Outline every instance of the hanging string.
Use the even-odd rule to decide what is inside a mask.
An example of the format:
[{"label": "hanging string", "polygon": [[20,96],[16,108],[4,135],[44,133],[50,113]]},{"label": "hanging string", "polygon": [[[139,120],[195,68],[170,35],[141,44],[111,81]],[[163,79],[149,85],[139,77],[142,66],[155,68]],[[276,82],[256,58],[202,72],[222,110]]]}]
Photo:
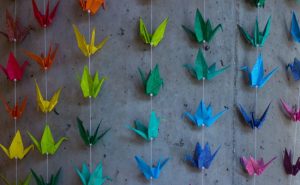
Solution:
[{"label": "hanging string", "polygon": [[[153,30],[153,4],[152,0],[151,0],[150,5],[150,29],[152,33]],[[153,138],[150,138],[150,163],[152,167],[153,164]],[[151,43],[150,48],[150,70],[152,73],[153,63],[153,47]],[[153,108],[153,94],[150,94],[150,114],[152,114]],[[151,176],[150,181],[150,185],[154,184],[153,183],[153,180]]]}]

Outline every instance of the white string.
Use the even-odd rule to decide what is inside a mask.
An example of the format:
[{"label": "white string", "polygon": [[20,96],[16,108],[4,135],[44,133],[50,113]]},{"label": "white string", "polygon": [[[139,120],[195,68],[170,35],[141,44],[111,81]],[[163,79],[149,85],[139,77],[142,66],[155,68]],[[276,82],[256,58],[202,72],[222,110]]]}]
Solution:
[{"label": "white string", "polygon": [[[257,129],[254,124],[254,157],[256,161],[257,159]],[[258,86],[256,86],[255,89],[255,102],[254,115],[254,119],[256,119],[257,111],[257,107],[258,101],[257,103],[258,95]],[[254,174],[253,184],[256,185],[256,174]]]},{"label": "white string", "polygon": [[[18,185],[18,158],[15,158],[15,184]],[[15,78],[14,81],[14,104],[16,108],[17,102],[17,88],[16,84],[17,80]],[[16,21],[17,15],[17,0],[15,0],[14,7],[14,18]],[[17,48],[16,41],[17,41],[15,37],[14,39],[14,54],[16,58],[17,56],[17,50],[16,52]],[[15,116],[14,119],[14,131],[16,135],[17,129],[17,120]]]},{"label": "white string", "polygon": [[[153,4],[152,0],[151,0],[150,5],[150,15],[151,13],[150,17],[151,21],[150,26],[151,33],[153,30]],[[151,139],[150,142],[150,163],[152,167],[153,164],[153,138],[149,138]],[[151,43],[150,48],[150,70],[152,73],[153,63],[153,48]],[[150,114],[152,114],[153,108],[153,96],[154,95],[150,94],[150,105],[151,111],[150,109]],[[153,180],[151,176],[150,181],[150,185],[154,184],[153,183]]]}]

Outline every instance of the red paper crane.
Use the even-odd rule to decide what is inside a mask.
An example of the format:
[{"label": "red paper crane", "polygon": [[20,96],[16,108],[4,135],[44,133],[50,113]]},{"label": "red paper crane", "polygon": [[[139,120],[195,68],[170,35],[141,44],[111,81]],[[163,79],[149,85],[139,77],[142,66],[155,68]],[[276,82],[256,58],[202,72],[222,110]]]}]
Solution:
[{"label": "red paper crane", "polygon": [[7,64],[6,68],[4,68],[0,63],[0,68],[6,75],[9,80],[14,81],[18,81],[22,79],[25,69],[29,63],[26,60],[22,65],[22,66],[19,65],[13,53],[10,53]]},{"label": "red paper crane", "polygon": [[0,31],[1,34],[5,36],[8,40],[10,42],[21,42],[26,38],[29,33],[33,28],[30,26],[25,27],[20,23],[18,18],[17,17],[15,21],[14,19],[8,10],[6,10],[6,32]]},{"label": "red paper crane", "polygon": [[50,12],[49,13],[50,0],[48,0],[46,8],[46,10],[45,14],[42,14],[39,10],[35,1],[36,0],[32,0],[32,4],[35,18],[36,18],[41,27],[47,27],[51,25],[52,23],[58,8],[59,2],[60,4],[60,0],[57,1],[52,11]]},{"label": "red paper crane", "polygon": [[2,97],[2,101],[5,106],[6,110],[13,119],[19,119],[22,115],[25,109],[25,108],[27,101],[27,97],[25,97],[20,105],[17,103],[14,107],[10,107],[8,102],[3,98]]},{"label": "red paper crane", "polygon": [[43,55],[45,54],[43,53],[42,52],[40,56],[33,53],[29,51],[25,51],[25,54],[30,58],[40,65],[41,69],[45,71],[49,69],[52,65],[55,58],[58,47],[56,45],[56,47],[52,52],[52,46],[50,46],[49,51],[47,56]]}]

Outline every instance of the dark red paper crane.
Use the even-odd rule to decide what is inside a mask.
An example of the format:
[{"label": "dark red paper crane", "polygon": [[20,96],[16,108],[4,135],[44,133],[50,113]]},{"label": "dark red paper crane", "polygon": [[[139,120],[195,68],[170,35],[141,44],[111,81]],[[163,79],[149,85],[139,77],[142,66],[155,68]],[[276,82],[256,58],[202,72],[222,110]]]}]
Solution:
[{"label": "dark red paper crane", "polygon": [[13,119],[19,119],[22,115],[25,109],[27,101],[27,97],[25,97],[20,105],[18,102],[14,107],[10,107],[9,103],[3,98],[1,98],[4,105],[6,109],[6,110]]},{"label": "dark red paper crane", "polygon": [[30,26],[24,27],[20,22],[18,18],[14,19],[13,17],[7,9],[6,12],[6,32],[0,31],[1,34],[5,36],[8,40],[10,42],[21,42],[26,38],[30,31],[30,30],[34,29]]},{"label": "dark red paper crane", "polygon": [[7,63],[6,69],[5,67],[3,67],[0,63],[0,68],[6,75],[9,80],[14,81],[20,81],[22,79],[25,69],[29,63],[26,60],[22,65],[22,66],[19,65],[13,53],[10,53]]},{"label": "dark red paper crane", "polygon": [[300,169],[300,156],[297,160],[295,164],[293,164],[293,159],[291,151],[288,152],[287,149],[285,149],[284,154],[283,163],[285,170],[288,175],[291,175],[296,176]]},{"label": "dark red paper crane", "polygon": [[47,27],[51,25],[56,14],[60,1],[60,0],[57,1],[52,11],[50,12],[49,13],[50,0],[48,0],[46,7],[46,11],[45,14],[42,14],[39,10],[35,1],[36,0],[32,0],[32,4],[35,18],[36,18],[41,27]]}]

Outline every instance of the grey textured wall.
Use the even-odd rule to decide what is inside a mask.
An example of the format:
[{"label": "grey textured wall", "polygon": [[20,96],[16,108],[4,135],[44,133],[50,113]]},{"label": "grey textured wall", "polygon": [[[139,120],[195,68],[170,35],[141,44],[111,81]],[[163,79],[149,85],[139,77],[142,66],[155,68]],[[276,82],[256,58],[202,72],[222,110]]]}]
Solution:
[{"label": "grey textured wall", "polygon": [[[97,70],[108,78],[99,97],[93,103],[93,125],[103,119],[103,128],[112,127],[111,131],[93,150],[93,162],[103,161],[105,175],[111,176],[114,180],[109,184],[122,185],[134,185],[147,183],[136,166],[134,155],[141,155],[148,163],[150,156],[150,144],[143,141],[126,128],[135,119],[148,120],[150,112],[150,100],[143,93],[137,67],[149,69],[150,53],[148,46],[144,45],[138,35],[138,19],[140,15],[150,27],[150,0],[127,0],[117,1],[107,0],[107,11],[101,11],[91,18],[91,25],[97,28],[96,39],[101,40],[107,35],[111,38],[102,50],[92,57],[93,72]],[[212,103],[216,112],[226,106],[231,109],[213,126],[205,130],[205,139],[211,143],[214,150],[218,145],[223,145],[210,169],[205,172],[204,184],[242,185],[253,184],[253,179],[244,173],[239,163],[240,155],[254,155],[254,132],[246,126],[236,110],[236,104],[241,103],[248,109],[254,106],[255,91],[247,86],[243,73],[238,69],[243,65],[253,65],[256,59],[256,50],[245,43],[238,32],[236,24],[240,24],[252,31],[256,16],[256,8],[245,0],[206,0],[206,9],[207,15],[215,25],[222,22],[224,31],[218,33],[206,54],[209,63],[216,62],[219,68],[223,64],[232,66],[224,74],[205,84],[206,101]],[[181,28],[181,24],[192,25],[196,8],[203,9],[201,0],[153,0],[153,24],[155,28],[166,16],[170,19],[165,38],[158,47],[153,50],[153,61],[159,65],[166,84],[158,96],[153,99],[153,106],[161,120],[160,134],[153,144],[153,160],[170,156],[172,159],[163,170],[160,178],[152,183],[163,185],[189,185],[200,184],[201,173],[189,167],[183,160],[184,155],[193,151],[196,142],[201,140],[202,129],[196,129],[187,121],[181,118],[182,112],[195,110],[202,96],[202,86],[200,82],[195,82],[181,65],[193,62],[198,49],[196,44],[189,40],[186,34]],[[81,184],[73,168],[88,160],[88,150],[80,139],[76,125],[76,116],[80,116],[87,124],[89,115],[88,100],[82,97],[77,75],[80,75],[87,60],[77,47],[71,24],[75,23],[86,36],[88,31],[88,17],[81,10],[76,1],[63,0],[54,23],[48,30],[47,39],[49,43],[59,43],[59,51],[55,63],[49,73],[49,95],[59,87],[63,87],[60,101],[57,107],[58,115],[51,113],[49,119],[55,138],[66,135],[70,140],[64,143],[55,156],[50,157],[50,173],[54,173],[60,166],[64,168],[59,184]],[[257,150],[258,156],[268,160],[274,156],[279,157],[257,180],[257,184],[271,185],[276,184],[287,184],[290,179],[285,175],[282,164],[282,154],[284,147],[292,148],[295,125],[285,118],[279,107],[279,97],[283,97],[289,103],[297,101],[298,84],[288,80],[283,66],[292,61],[294,57],[299,55],[298,45],[287,38],[292,8],[300,13],[300,7],[291,0],[267,0],[265,8],[260,10],[260,22],[262,27],[266,23],[268,16],[272,15],[272,27],[271,34],[262,50],[267,72],[277,66],[281,69],[276,74],[258,94],[258,113],[262,112],[271,100],[272,104],[266,123],[257,135],[258,146]],[[44,93],[44,74],[35,63],[31,62],[23,80],[17,84],[18,98],[30,96],[24,115],[17,125],[21,131],[26,145],[30,142],[26,133],[27,129],[35,135],[40,135],[43,129],[45,116],[36,110],[34,79],[38,81]],[[42,53],[44,47],[43,32],[38,26],[33,17],[31,1],[17,1],[18,15],[24,23],[30,23],[37,28],[17,49],[18,60],[22,61],[26,59],[22,52],[23,48]],[[45,175],[46,159],[35,150],[19,163],[19,174],[22,178],[32,168]],[[0,105],[0,142],[8,146],[14,133],[14,126],[5,111],[4,107]],[[15,164],[0,151],[0,172],[13,180],[15,171]],[[2,75],[0,79],[1,93],[13,102],[13,84]],[[4,29],[6,8],[13,11],[14,1],[0,0],[0,28]],[[1,63],[5,64],[10,50],[14,48],[0,36],[0,49]],[[298,183],[300,177],[296,177]]]}]

